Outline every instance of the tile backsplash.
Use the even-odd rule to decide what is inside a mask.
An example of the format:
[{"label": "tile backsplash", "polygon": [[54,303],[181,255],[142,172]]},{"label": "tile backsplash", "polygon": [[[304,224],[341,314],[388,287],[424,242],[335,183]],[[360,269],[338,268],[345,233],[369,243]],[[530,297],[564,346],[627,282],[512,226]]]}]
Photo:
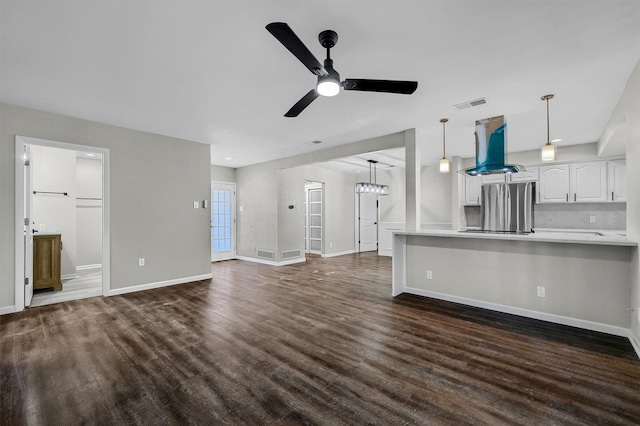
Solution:
[{"label": "tile backsplash", "polygon": [[[545,203],[534,205],[534,228],[565,229],[621,230],[626,230],[626,203]],[[464,206],[466,223],[467,227],[481,227],[480,206]],[[590,222],[591,215],[595,218],[595,222]]]},{"label": "tile backsplash", "polygon": [[[534,228],[543,228],[580,229],[608,230],[626,230],[626,203],[561,203],[557,204],[543,203],[545,204],[534,204]],[[592,216],[595,218],[595,222],[589,221]]]}]

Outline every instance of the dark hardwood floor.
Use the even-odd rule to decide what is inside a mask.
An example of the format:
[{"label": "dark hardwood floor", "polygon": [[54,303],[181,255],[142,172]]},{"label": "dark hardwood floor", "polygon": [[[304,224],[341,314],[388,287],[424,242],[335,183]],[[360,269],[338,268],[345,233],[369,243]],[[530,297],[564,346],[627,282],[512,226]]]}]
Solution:
[{"label": "dark hardwood floor", "polygon": [[274,267],[237,260],[212,264],[214,279],[107,298],[99,297],[40,307],[0,317],[0,417],[2,425],[151,424],[251,425],[334,424],[568,425],[640,424],[640,363],[627,339],[409,295],[391,298],[391,259],[370,253],[325,259],[312,256],[306,264]]}]

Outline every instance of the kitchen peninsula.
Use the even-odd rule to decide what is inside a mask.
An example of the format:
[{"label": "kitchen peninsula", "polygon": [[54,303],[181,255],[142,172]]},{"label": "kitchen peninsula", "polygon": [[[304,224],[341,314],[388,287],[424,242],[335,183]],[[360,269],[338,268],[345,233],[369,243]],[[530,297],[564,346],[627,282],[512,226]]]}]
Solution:
[{"label": "kitchen peninsula", "polygon": [[543,232],[521,235],[436,230],[429,232],[394,232],[393,237],[393,296],[406,293],[430,297],[627,337],[629,333],[632,268],[632,256],[637,250],[637,244],[615,233]]}]

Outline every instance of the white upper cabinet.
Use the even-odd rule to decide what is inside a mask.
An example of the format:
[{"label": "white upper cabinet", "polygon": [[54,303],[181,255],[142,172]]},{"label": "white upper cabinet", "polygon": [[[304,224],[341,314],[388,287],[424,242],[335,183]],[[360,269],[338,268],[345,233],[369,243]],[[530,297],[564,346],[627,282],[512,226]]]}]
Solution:
[{"label": "white upper cabinet", "polygon": [[531,167],[527,166],[526,171],[522,171],[517,173],[510,174],[510,181],[513,182],[534,181],[538,181],[539,177],[539,167]]},{"label": "white upper cabinet", "polygon": [[475,176],[465,175],[465,205],[480,205],[481,176]]},{"label": "white upper cabinet", "polygon": [[575,163],[570,165],[571,176],[570,180],[571,184],[571,201],[576,202],[607,202],[607,161],[591,161],[593,162]]},{"label": "white upper cabinet", "polygon": [[541,166],[539,169],[538,198],[540,203],[564,203],[569,201],[569,197],[570,187],[569,182],[570,180],[569,165],[565,164],[553,164],[555,165]]},{"label": "white upper cabinet", "polygon": [[626,164],[626,159],[620,159],[618,160],[612,160],[608,161],[608,192],[607,194],[609,201],[620,202],[625,202],[627,198]]},{"label": "white upper cabinet", "polygon": [[508,182],[507,174],[491,174],[489,175],[485,175],[481,176],[481,182],[482,184],[487,183],[497,183]]},{"label": "white upper cabinet", "polygon": [[556,164],[540,167],[539,176],[538,194],[540,203],[587,202],[607,202],[607,161],[592,161],[569,164]]}]

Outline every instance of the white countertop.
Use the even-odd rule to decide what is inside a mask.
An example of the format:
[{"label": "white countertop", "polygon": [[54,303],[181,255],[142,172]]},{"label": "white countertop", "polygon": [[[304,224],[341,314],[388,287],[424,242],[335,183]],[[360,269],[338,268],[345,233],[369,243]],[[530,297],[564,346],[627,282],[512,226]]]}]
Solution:
[{"label": "white countertop", "polygon": [[539,242],[566,243],[623,246],[635,247],[639,244],[633,241],[627,240],[621,231],[551,230],[539,230],[533,233],[529,234],[488,233],[482,232],[471,232],[451,230],[430,230],[418,232],[404,231],[394,232],[394,234],[413,236],[425,236],[481,239],[504,240]]}]

